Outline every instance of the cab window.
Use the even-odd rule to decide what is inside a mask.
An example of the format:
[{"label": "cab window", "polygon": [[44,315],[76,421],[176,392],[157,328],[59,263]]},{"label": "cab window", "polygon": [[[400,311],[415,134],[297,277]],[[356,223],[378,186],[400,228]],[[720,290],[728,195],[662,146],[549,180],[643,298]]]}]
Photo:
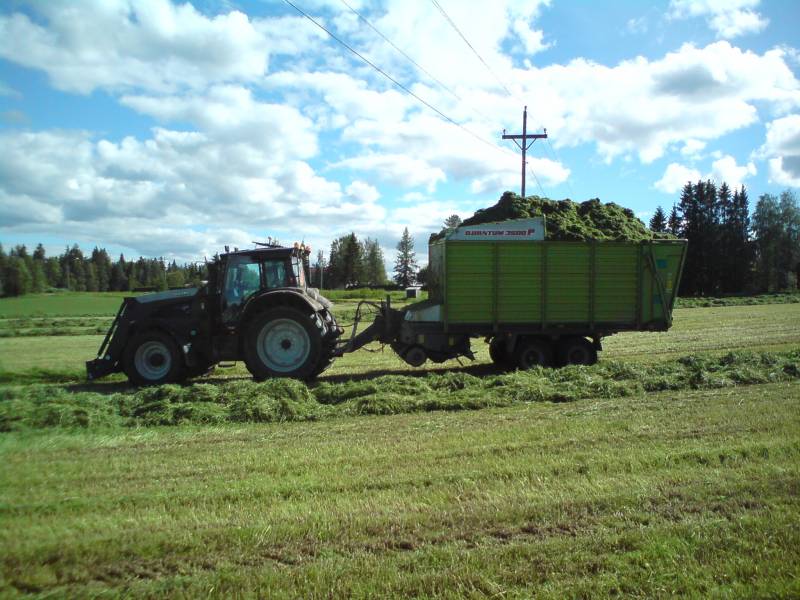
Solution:
[{"label": "cab window", "polygon": [[275,259],[273,260],[268,260],[264,262],[265,281],[267,289],[272,289],[286,286],[286,268],[285,259]]},{"label": "cab window", "polygon": [[247,299],[261,288],[261,264],[248,256],[233,256],[229,258],[224,285],[224,317],[227,322],[237,316],[242,306]]}]

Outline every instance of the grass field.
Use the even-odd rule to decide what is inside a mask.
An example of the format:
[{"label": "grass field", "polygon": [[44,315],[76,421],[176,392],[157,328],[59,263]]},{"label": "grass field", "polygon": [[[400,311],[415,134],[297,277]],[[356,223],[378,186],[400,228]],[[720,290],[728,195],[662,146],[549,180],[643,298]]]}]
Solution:
[{"label": "grass field", "polygon": [[[485,343],[476,340],[477,362],[462,366],[453,361],[425,370],[409,368],[391,353],[355,353],[335,362],[316,386],[278,382],[254,384],[241,366],[219,370],[193,387],[130,391],[119,376],[94,384],[83,384],[83,362],[93,356],[103,336],[79,334],[108,320],[120,301],[102,309],[93,295],[75,296],[66,312],[47,298],[26,309],[0,303],[0,431],[0,463],[0,596],[347,597],[669,597],[799,597],[800,582],[800,303],[676,309],[674,329],[660,334],[623,334],[606,339],[599,366],[501,375],[489,365]],[[339,316],[353,312],[353,299],[338,301]],[[50,336],[48,327],[70,332]]]},{"label": "grass field", "polygon": [[441,596],[563,597],[625,595],[644,597],[675,595],[757,597],[799,595],[800,535],[800,384],[796,383],[574,403],[539,403],[499,410],[341,419],[334,422],[141,431],[122,434],[7,435],[0,439],[3,466],[0,484],[3,593],[26,592],[75,597],[109,591],[137,595],[307,597]]}]

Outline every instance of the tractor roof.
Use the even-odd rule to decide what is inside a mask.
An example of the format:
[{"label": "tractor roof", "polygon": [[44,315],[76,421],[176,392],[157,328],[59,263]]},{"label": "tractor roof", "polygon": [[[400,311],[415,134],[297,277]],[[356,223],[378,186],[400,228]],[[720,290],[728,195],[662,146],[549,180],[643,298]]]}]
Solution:
[{"label": "tractor roof", "polygon": [[238,250],[221,254],[220,256],[239,256],[243,255],[250,256],[264,256],[285,257],[294,255],[300,257],[301,253],[300,248],[273,246],[269,247],[259,247],[250,249]]}]

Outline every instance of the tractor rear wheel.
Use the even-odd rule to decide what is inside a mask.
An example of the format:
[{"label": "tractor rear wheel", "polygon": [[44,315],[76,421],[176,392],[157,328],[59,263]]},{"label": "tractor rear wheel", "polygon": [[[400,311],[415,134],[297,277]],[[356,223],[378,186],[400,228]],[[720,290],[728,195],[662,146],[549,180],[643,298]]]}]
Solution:
[{"label": "tractor rear wheel", "polygon": [[559,344],[559,359],[562,365],[594,365],[597,361],[597,352],[591,342],[583,337],[571,336],[561,340]]},{"label": "tractor rear wheel", "polygon": [[261,380],[271,377],[289,377],[299,379],[308,379],[314,376],[322,357],[322,337],[320,329],[310,317],[298,310],[286,307],[279,307],[267,311],[259,315],[250,323],[245,344],[245,362],[248,369],[256,380]]},{"label": "tractor rear wheel", "polygon": [[185,376],[185,368],[183,359],[179,352],[177,345],[171,337],[159,331],[149,331],[135,336],[127,345],[123,354],[123,368],[131,383],[135,385],[157,385],[176,382],[183,380]]},{"label": "tractor rear wheel", "polygon": [[553,361],[553,353],[551,344],[547,340],[541,339],[526,339],[518,342],[514,358],[518,368],[525,370],[538,366],[546,367],[552,365]]}]

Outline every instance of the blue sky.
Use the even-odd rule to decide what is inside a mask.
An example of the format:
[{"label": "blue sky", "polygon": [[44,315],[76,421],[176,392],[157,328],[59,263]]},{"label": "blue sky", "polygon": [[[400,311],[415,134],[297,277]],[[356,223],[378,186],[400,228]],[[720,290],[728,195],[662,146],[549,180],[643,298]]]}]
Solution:
[{"label": "blue sky", "polygon": [[[595,197],[630,207],[646,221],[657,205],[670,207],[687,179],[710,178],[748,187],[753,203],[759,194],[800,186],[800,2],[745,0],[575,2],[554,0],[440,1],[418,0],[298,0],[295,4],[439,112],[430,109],[349,52],[284,2],[211,1],[180,4],[168,0],[5,2],[0,11],[0,240],[5,246],[42,241],[51,253],[76,242],[86,249],[97,244],[116,252],[192,260],[213,254],[225,245],[244,247],[270,236],[289,242],[302,239],[326,250],[333,238],[351,231],[380,240],[389,262],[404,226],[414,234],[423,264],[427,237],[453,212],[463,217],[494,202],[505,189],[519,190],[520,159],[515,147],[500,139],[503,129],[519,132],[523,105],[528,105],[530,129],[548,128],[549,140],[535,142],[529,154],[527,192],[580,201]],[[372,29],[365,20],[415,61],[422,71]]]}]

